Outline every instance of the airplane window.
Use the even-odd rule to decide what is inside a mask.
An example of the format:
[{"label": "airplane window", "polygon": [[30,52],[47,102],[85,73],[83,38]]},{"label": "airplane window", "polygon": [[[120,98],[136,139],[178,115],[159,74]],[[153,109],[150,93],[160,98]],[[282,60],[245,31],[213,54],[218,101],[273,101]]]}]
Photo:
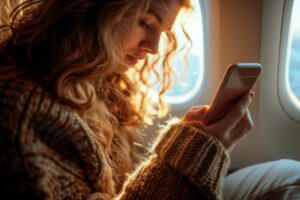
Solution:
[{"label": "airplane window", "polygon": [[[189,16],[188,20],[185,25],[186,26],[186,30],[190,37],[193,45],[189,53],[187,58],[189,66],[187,72],[183,66],[182,68],[182,63],[176,63],[175,66],[176,74],[178,74],[178,84],[171,90],[166,94],[166,99],[169,103],[176,104],[185,102],[191,99],[199,90],[201,86],[203,79],[203,67],[204,63],[203,54],[203,36],[202,17],[199,2],[199,0],[191,0],[195,11],[192,16]],[[179,38],[179,43],[183,42],[185,41],[180,41],[180,36]]]},{"label": "airplane window", "polygon": [[294,0],[293,5],[291,17],[290,28],[289,33],[287,55],[288,56],[287,61],[288,78],[288,84],[290,91],[290,95],[294,96],[291,98],[295,99],[295,103],[300,107],[300,53],[300,24],[298,20],[300,19],[300,0]]},{"label": "airplane window", "polygon": [[[181,104],[186,102],[192,99],[195,94],[199,93],[203,79],[203,67],[204,63],[203,54],[203,36],[202,17],[199,0],[192,0],[191,2],[194,9],[190,12],[183,12],[177,17],[181,18],[177,21],[183,22],[184,29],[188,34],[190,38],[192,45],[188,48],[188,41],[182,30],[182,24],[180,23],[174,24],[174,28],[176,29],[178,45],[179,49],[186,45],[188,54],[187,54],[186,59],[183,57],[175,57],[173,61],[173,69],[177,77],[176,86],[171,87],[171,90],[165,94],[165,99],[168,103],[173,104]],[[178,55],[184,55],[185,50],[183,50],[182,54]],[[159,44],[163,46],[165,44]]]},{"label": "airplane window", "polygon": [[281,45],[280,49],[279,70],[279,79],[278,83],[279,95],[279,99],[283,108],[286,112],[286,114],[298,122],[300,122],[300,56],[299,58],[300,50],[300,26],[299,22],[300,16],[300,0],[286,0],[284,6],[284,11],[282,27],[281,32]]}]

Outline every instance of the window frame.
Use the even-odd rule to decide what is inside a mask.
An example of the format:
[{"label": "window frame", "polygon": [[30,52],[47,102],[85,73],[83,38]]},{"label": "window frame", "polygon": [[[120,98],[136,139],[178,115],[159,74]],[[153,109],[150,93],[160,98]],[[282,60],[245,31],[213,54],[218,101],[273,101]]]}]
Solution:
[{"label": "window frame", "polygon": [[289,86],[289,77],[288,79],[289,72],[288,67],[289,59],[289,55],[287,55],[290,43],[291,38],[289,38],[290,34],[290,25],[293,6],[294,0],[285,0],[284,5],[284,10],[282,24],[281,28],[280,45],[279,59],[278,64],[279,62],[278,80],[277,82],[278,86],[279,100],[281,106],[287,115],[294,120],[298,122],[300,122],[300,105],[297,106],[295,102],[297,98],[293,95],[291,95],[292,92]]}]

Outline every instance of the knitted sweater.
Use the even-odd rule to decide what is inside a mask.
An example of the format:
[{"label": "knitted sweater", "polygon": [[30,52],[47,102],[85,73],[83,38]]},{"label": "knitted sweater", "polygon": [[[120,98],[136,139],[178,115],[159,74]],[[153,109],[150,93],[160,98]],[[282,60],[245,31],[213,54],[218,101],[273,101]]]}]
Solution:
[{"label": "knitted sweater", "polygon": [[[148,157],[134,170],[120,166],[117,174],[115,169],[110,180],[103,172],[105,168],[110,167],[94,134],[71,108],[61,103],[47,91],[37,84],[28,80],[18,79],[0,83],[0,193],[10,199],[22,199],[26,197],[30,199],[158,199],[221,199],[222,180],[227,170],[229,158],[221,143],[213,137],[205,133],[199,128],[188,125],[181,121],[171,123],[162,130]],[[117,163],[123,159],[130,159],[131,152],[119,146],[116,138],[111,146],[113,154],[111,156]],[[107,188],[112,182],[115,186],[120,185],[122,189],[118,190],[118,194],[111,194]]]}]

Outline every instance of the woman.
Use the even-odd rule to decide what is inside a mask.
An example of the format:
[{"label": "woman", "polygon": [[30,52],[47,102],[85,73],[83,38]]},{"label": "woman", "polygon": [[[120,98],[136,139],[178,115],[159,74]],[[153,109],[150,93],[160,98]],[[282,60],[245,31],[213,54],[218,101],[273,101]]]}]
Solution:
[{"label": "woman", "polygon": [[[71,0],[28,0],[14,8],[10,20],[1,28],[0,63],[0,107],[2,113],[0,120],[1,137],[0,166],[1,194],[10,196],[11,199],[25,198],[36,199],[115,199],[222,199],[222,181],[227,171],[229,160],[228,153],[253,125],[248,109],[253,92],[246,94],[225,118],[208,127],[201,126],[201,121],[207,112],[207,107],[194,107],[187,111],[182,120],[173,120],[163,129],[146,157],[142,158],[138,156],[140,152],[138,127],[145,123],[151,123],[151,119],[156,115],[166,114],[166,107],[161,97],[171,84],[171,68],[169,60],[176,50],[176,40],[171,28],[179,11],[191,7],[188,0],[101,0]],[[162,59],[164,64],[163,75],[158,77],[162,85],[160,92],[160,106],[157,110],[148,95],[152,85],[148,82],[149,73],[155,70],[158,59]],[[162,34],[167,35],[168,47],[158,57],[158,42]]]}]

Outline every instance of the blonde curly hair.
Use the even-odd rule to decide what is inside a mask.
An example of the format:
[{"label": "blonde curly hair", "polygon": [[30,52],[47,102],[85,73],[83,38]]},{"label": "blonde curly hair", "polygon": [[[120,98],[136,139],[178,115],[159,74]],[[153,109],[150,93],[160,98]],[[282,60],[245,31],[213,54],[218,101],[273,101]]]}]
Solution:
[{"label": "blonde curly hair", "polygon": [[[136,141],[137,133],[131,128],[146,123],[150,124],[152,119],[155,115],[164,116],[167,112],[167,107],[163,99],[163,95],[171,87],[172,77],[171,58],[177,48],[176,38],[173,30],[165,33],[168,45],[161,54],[146,60],[142,65],[124,74],[114,73],[119,66],[124,63],[120,57],[122,49],[121,44],[132,26],[140,19],[142,13],[146,12],[151,4],[155,3],[163,6],[167,0],[76,0],[70,1],[66,0],[16,0],[2,3],[0,9],[2,16],[0,20],[0,79],[8,79],[26,75],[49,90],[60,100],[74,109],[96,134],[99,141],[105,151],[108,161],[111,142],[117,128],[130,133],[129,136],[132,141]],[[155,74],[160,86],[158,108],[149,96],[149,92],[153,87],[153,83],[148,82],[151,73]],[[190,0],[178,0],[184,8],[191,8]],[[162,74],[158,65],[162,60]]]}]

